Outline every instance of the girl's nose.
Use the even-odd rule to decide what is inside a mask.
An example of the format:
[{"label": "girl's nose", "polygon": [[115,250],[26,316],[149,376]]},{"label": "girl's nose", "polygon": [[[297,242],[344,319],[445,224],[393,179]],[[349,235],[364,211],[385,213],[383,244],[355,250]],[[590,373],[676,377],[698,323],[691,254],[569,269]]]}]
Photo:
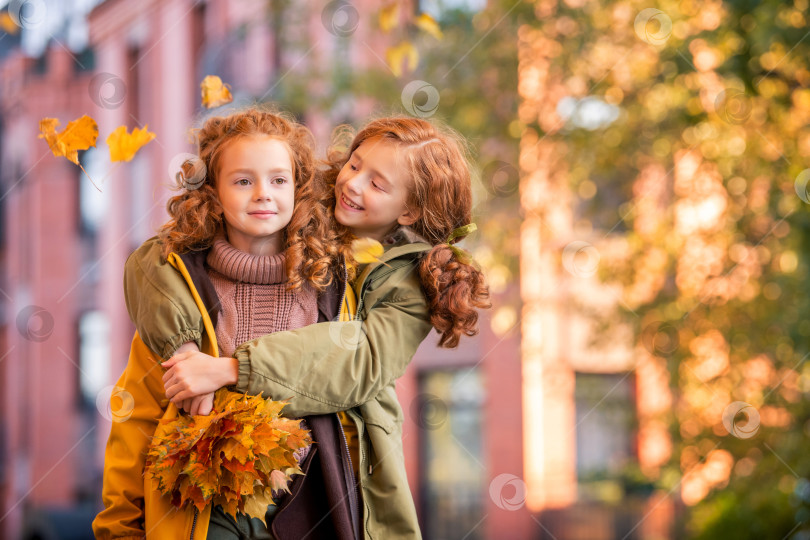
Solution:
[{"label": "girl's nose", "polygon": [[358,194],[362,193],[362,189],[363,181],[360,174],[358,174],[346,181],[346,187],[348,191],[354,194]]},{"label": "girl's nose", "polygon": [[260,181],[256,182],[254,190],[254,197],[258,200],[267,199],[265,200],[270,200],[272,191],[265,181]]}]

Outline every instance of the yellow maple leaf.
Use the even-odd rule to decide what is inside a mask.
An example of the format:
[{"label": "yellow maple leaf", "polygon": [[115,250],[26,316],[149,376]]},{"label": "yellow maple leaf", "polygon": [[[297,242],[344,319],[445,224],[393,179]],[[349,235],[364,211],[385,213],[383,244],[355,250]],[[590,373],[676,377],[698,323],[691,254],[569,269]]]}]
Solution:
[{"label": "yellow maple leaf", "polygon": [[134,128],[132,133],[126,133],[126,126],[120,126],[111,133],[106,140],[110,150],[110,159],[112,162],[123,161],[130,161],[138,151],[142,147],[155,138],[155,134],[148,132],[148,125],[145,125],[143,129],[138,128]]},{"label": "yellow maple leaf", "polygon": [[379,257],[383,255],[384,249],[381,243],[371,238],[360,238],[352,241],[351,248],[353,258],[359,263],[370,263],[379,261]]},{"label": "yellow maple leaf", "polygon": [[443,37],[443,34],[436,20],[427,13],[421,13],[414,21],[415,25],[422,30],[428,33],[440,41]]},{"label": "yellow maple leaf", "polygon": [[223,83],[220,77],[212,75],[207,75],[201,83],[202,101],[203,106],[210,109],[232,102],[233,98],[228,85]]},{"label": "yellow maple leaf", "polygon": [[395,46],[389,47],[386,51],[386,60],[389,66],[396,77],[401,77],[403,74],[403,61],[408,71],[413,71],[417,66],[419,58],[419,54],[416,48],[408,41],[404,41]]},{"label": "yellow maple leaf", "polygon": [[266,526],[265,516],[269,505],[274,505],[271,489],[265,488],[260,490],[257,489],[251,497],[246,497],[244,507],[244,513],[251,517],[258,518]]},{"label": "yellow maple leaf", "polygon": [[395,1],[382,8],[379,13],[378,22],[379,26],[383,32],[388,33],[399,24],[399,2]]},{"label": "yellow maple leaf", "polygon": [[96,123],[91,117],[85,115],[80,118],[70,122],[62,132],[57,133],[56,128],[60,123],[58,119],[52,118],[45,118],[40,121],[40,132],[39,139],[44,137],[55,157],[65,157],[75,164],[79,165],[78,156],[78,151],[87,149],[95,145],[98,134],[98,127]]},{"label": "yellow maple leaf", "polygon": [[12,35],[16,35],[20,28],[14,21],[10,14],[6,11],[7,12],[0,13],[0,28],[7,33]]}]

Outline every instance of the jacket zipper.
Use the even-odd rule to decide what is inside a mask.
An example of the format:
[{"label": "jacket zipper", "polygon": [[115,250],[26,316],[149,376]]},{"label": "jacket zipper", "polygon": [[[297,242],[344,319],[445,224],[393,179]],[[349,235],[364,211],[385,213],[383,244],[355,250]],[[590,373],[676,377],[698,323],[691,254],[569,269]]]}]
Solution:
[{"label": "jacket zipper", "polygon": [[[345,266],[345,259],[341,266],[343,270],[343,285],[342,289],[343,289],[338,311],[338,319],[340,319],[340,315],[343,310],[343,306],[346,300],[347,290],[349,286],[348,281],[348,272]],[[349,314],[353,320],[356,315],[353,314]]]},{"label": "jacket zipper", "polygon": [[[358,445],[360,449],[360,465],[358,469],[365,463],[368,462],[368,475],[370,476],[373,471],[373,466],[367,458],[364,445],[362,443],[366,437],[366,426],[364,425],[364,430],[362,434],[358,433]],[[368,506],[369,514],[373,514],[373,506],[370,498],[364,499],[364,504]],[[369,538],[373,537],[365,524],[363,525]]]},{"label": "jacket zipper", "polygon": [[[357,490],[360,488],[360,482],[354,476],[350,452],[348,444],[342,424],[338,415],[336,415],[345,450],[345,454],[348,464],[348,475],[350,479],[351,490],[349,490],[350,502],[350,507],[353,511],[352,520],[355,533],[355,538],[360,538],[360,527],[362,524],[362,516],[360,515],[359,498]],[[352,418],[347,414],[350,419]]]},{"label": "jacket zipper", "polygon": [[194,514],[193,519],[190,536],[190,540],[193,540],[196,526],[196,523],[198,515],[198,510],[195,505],[194,510]]}]

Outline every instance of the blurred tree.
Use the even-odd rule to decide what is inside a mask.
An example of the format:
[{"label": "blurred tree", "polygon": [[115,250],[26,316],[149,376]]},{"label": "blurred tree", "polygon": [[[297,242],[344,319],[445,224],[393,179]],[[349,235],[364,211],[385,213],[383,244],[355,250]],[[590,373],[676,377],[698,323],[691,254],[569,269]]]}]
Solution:
[{"label": "blurred tree", "polygon": [[565,178],[572,193],[575,229],[588,238],[602,237],[600,275],[605,281],[622,284],[622,319],[634,325],[639,346],[669,370],[674,401],[668,417],[672,441],[671,460],[659,470],[645,472],[687,504],[685,534],[694,538],[810,538],[810,456],[805,447],[810,428],[808,345],[810,304],[801,284],[810,267],[810,220],[807,213],[810,145],[810,42],[807,38],[808,1],[659,1],[656,6],[632,1],[537,0],[534,4],[536,19],[518,35],[549,58],[547,72],[539,60],[525,67],[555,100],[550,104],[528,102],[532,111],[521,111],[525,141],[548,148],[567,164]]},{"label": "blurred tree", "polygon": [[[502,296],[497,305],[508,311],[493,328],[498,333],[505,333],[516,325],[519,300],[516,287],[508,288],[518,276],[519,233],[521,220],[518,197],[519,176],[517,163],[518,141],[523,127],[517,119],[517,27],[533,18],[532,5],[507,1],[493,1],[478,10],[479,2],[462,2],[432,3],[431,14],[440,28],[441,36],[426,26],[420,9],[407,2],[388,3],[375,13],[359,13],[359,24],[368,33],[389,37],[389,51],[404,42],[411,44],[419,59],[413,71],[405,70],[398,76],[386,60],[386,52],[374,51],[379,61],[365,70],[352,65],[352,56],[345,53],[351,41],[357,41],[360,29],[338,36],[332,61],[324,64],[312,64],[305,76],[283,78],[268,99],[280,102],[300,116],[307,111],[323,111],[335,124],[348,123],[358,127],[367,120],[357,117],[354,105],[359,100],[373,100],[376,115],[402,114],[436,119],[457,130],[469,141],[473,165],[476,170],[474,219],[479,230],[464,243],[487,272],[492,292]],[[393,4],[400,4],[394,27],[390,11]],[[292,23],[296,13],[283,13]],[[298,47],[306,51],[311,45],[301,43]]]}]

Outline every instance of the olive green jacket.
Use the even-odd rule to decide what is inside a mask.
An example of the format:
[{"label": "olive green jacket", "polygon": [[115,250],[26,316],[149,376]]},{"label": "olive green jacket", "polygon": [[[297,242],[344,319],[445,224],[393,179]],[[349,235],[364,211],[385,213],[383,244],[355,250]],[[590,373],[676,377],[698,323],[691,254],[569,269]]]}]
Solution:
[{"label": "olive green jacket", "polygon": [[[354,321],[318,323],[299,329],[271,334],[240,345],[234,353],[239,362],[239,378],[234,390],[289,401],[284,413],[294,417],[332,413],[344,410],[356,422],[360,444],[359,478],[362,496],[365,539],[421,538],[413,500],[407,482],[402,444],[403,413],[395,392],[395,382],[405,371],[419,345],[431,330],[428,305],[422,291],[417,268],[420,257],[432,247],[401,232],[394,244],[387,246],[380,261],[363,266],[353,284],[357,297],[357,314]],[[140,335],[149,348],[167,358],[184,342],[201,340],[203,328],[200,312],[179,273],[168,264],[159,264],[161,247],[157,238],[151,238],[130,256],[125,268],[125,288],[127,307]]]}]

